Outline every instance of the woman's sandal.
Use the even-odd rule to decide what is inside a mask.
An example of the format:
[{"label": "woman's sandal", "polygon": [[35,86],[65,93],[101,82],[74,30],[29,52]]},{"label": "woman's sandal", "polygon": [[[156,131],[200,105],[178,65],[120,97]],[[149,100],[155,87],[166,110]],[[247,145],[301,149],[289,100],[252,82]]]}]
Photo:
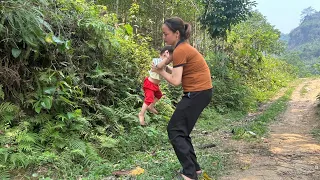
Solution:
[{"label": "woman's sandal", "polygon": [[[196,170],[197,175],[200,175],[204,172],[202,170],[198,170],[197,172]],[[178,173],[183,174],[183,170],[181,168],[178,172],[177,170]]]},{"label": "woman's sandal", "polygon": [[[181,168],[178,172],[177,170],[177,175],[178,173],[177,178],[180,180],[186,180],[184,179],[186,178],[182,177],[186,175],[183,175],[183,171]],[[197,171],[197,176],[198,176],[202,174],[202,170],[198,170],[200,171]]]}]

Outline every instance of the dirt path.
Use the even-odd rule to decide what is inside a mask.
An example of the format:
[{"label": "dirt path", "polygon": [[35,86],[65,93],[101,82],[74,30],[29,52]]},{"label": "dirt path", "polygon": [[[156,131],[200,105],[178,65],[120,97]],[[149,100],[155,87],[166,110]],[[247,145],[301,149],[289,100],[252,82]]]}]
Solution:
[{"label": "dirt path", "polygon": [[320,79],[314,80],[306,79],[299,85],[293,93],[291,100],[285,113],[275,122],[271,125],[269,137],[264,140],[264,142],[252,144],[244,142],[234,141],[232,146],[235,148],[234,155],[234,169],[229,175],[219,178],[223,180],[306,180],[320,180],[320,143],[315,140],[311,135],[311,131],[320,121],[316,114],[316,105],[317,107],[316,97],[320,92]]}]

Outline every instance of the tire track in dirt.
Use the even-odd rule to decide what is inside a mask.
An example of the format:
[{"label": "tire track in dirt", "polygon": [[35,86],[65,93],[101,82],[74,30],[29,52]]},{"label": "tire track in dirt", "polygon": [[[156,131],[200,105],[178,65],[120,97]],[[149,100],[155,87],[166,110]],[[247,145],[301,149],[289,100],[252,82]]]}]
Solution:
[{"label": "tire track in dirt", "polygon": [[[260,143],[249,143],[238,141],[232,141],[232,146],[235,151],[234,157],[235,161],[233,166],[234,170],[229,175],[219,178],[222,180],[303,180],[320,180],[320,143],[315,140],[311,134],[312,129],[318,125],[320,121],[316,114],[317,102],[316,97],[320,92],[320,79],[304,79],[302,83],[297,87],[293,93],[287,109],[281,117],[277,121],[270,125],[270,132],[269,137]],[[304,91],[307,93],[302,93]]]}]

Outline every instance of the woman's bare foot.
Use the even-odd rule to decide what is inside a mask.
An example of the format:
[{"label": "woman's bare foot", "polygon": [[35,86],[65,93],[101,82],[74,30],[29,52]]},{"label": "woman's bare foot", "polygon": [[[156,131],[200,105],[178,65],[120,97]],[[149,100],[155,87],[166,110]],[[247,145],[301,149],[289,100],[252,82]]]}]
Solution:
[{"label": "woman's bare foot", "polygon": [[144,119],[144,114],[140,113],[138,115],[140,123],[141,126],[145,126],[146,125]]},{"label": "woman's bare foot", "polygon": [[158,114],[158,112],[153,106],[149,106],[147,109],[151,112],[155,114]]}]

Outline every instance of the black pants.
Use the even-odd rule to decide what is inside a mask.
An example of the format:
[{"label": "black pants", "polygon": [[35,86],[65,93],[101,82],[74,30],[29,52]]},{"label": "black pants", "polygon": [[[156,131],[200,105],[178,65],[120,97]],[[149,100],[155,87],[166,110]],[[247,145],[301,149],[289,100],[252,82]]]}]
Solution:
[{"label": "black pants", "polygon": [[196,92],[185,93],[181,101],[177,104],[176,109],[173,114],[168,124],[167,128],[169,139],[181,164],[183,168],[183,174],[188,177],[193,179],[197,179],[196,171],[201,170],[197,160],[191,140],[190,136],[189,136],[196,123],[198,118],[203,110],[209,103],[211,99],[212,95],[212,89]]}]

